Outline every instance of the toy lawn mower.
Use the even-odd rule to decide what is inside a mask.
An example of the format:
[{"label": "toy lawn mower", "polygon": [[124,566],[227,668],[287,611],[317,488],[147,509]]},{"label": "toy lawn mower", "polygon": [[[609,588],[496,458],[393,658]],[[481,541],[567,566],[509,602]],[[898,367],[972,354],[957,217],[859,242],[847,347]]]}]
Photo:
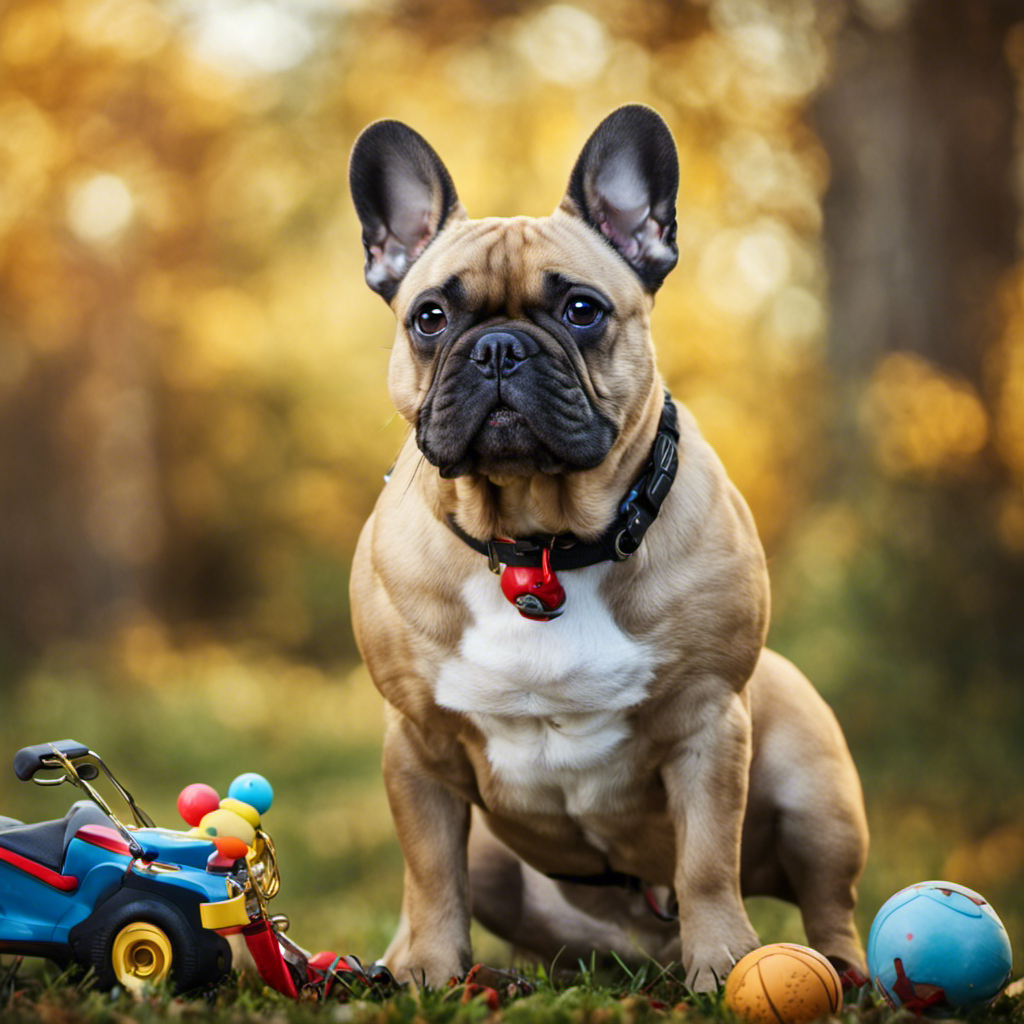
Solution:
[{"label": "toy lawn mower", "polygon": [[[92,968],[101,988],[118,984],[133,990],[168,979],[177,992],[185,992],[215,985],[231,971],[232,955],[226,936],[237,934],[243,937],[265,984],[288,996],[322,998],[360,988],[391,988],[395,980],[382,964],[364,968],[355,957],[308,953],[286,936],[287,917],[268,914],[267,903],[279,891],[280,879],[273,842],[260,823],[274,796],[268,781],[252,772],[237,778],[223,801],[211,787],[196,783],[183,789],[177,805],[191,830],[158,829],[96,752],[71,739],[22,748],[13,759],[17,778],[45,786],[70,784],[86,793],[61,819],[28,825],[0,815],[0,953],[47,957],[62,966],[77,964]],[[123,823],[92,784],[102,772],[127,804],[134,824]]]}]

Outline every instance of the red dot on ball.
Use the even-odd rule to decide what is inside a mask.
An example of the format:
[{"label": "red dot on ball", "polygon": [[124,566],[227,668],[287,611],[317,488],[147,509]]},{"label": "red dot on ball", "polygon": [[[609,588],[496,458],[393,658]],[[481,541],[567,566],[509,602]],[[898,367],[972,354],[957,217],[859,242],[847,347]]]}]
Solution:
[{"label": "red dot on ball", "polygon": [[218,793],[211,786],[201,783],[195,783],[187,786],[180,792],[177,802],[178,811],[186,823],[197,827],[204,816],[219,807],[220,799]]}]

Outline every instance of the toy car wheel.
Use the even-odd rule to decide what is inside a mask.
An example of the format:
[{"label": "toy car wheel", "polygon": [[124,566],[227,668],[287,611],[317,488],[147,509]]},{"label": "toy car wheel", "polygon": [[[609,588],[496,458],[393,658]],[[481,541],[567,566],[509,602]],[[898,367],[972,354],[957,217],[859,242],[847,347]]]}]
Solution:
[{"label": "toy car wheel", "polygon": [[168,936],[159,926],[147,921],[138,921],[125,925],[115,936],[111,950],[111,964],[115,977],[126,988],[130,989],[146,983],[155,984],[165,979],[170,973],[174,959],[172,945]]},{"label": "toy car wheel", "polygon": [[177,991],[188,991],[204,980],[204,971],[195,934],[177,908],[157,900],[138,899],[121,905],[86,939],[83,959],[94,967],[100,988],[106,988],[118,983],[128,988],[137,988],[144,984],[155,984],[168,977]]}]

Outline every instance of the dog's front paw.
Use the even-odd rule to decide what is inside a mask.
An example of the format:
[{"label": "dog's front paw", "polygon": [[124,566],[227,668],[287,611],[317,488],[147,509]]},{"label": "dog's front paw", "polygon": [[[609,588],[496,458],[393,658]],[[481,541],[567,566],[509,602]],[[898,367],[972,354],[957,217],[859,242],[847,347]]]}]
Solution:
[{"label": "dog's front paw", "polygon": [[408,983],[415,989],[441,989],[447,987],[451,982],[461,979],[467,972],[458,956],[445,955],[434,950],[416,952],[411,950],[406,955],[397,957],[386,954],[383,962],[390,970],[400,984]]},{"label": "dog's front paw", "polygon": [[749,936],[726,943],[707,943],[699,942],[691,944],[691,952],[689,956],[684,955],[684,967],[686,971],[686,983],[692,992],[713,992],[724,984],[733,967],[742,957],[760,944],[756,935],[751,931]]},{"label": "dog's front paw", "polygon": [[381,960],[400,984],[408,984],[417,989],[425,988],[438,989],[446,987],[452,978],[462,978],[473,963],[468,934],[463,942],[458,928],[435,927],[431,930],[422,927],[416,934],[404,916],[392,941]]}]

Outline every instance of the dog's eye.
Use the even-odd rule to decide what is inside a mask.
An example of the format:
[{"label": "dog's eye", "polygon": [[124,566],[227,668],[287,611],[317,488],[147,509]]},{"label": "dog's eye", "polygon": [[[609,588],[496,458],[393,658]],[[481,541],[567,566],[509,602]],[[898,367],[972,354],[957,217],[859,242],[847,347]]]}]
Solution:
[{"label": "dog's eye", "polygon": [[605,311],[595,302],[587,298],[579,297],[569,302],[563,315],[565,320],[571,325],[577,327],[590,327],[598,323]]},{"label": "dog's eye", "polygon": [[414,322],[417,330],[421,335],[430,336],[441,333],[448,325],[446,314],[436,303],[426,303],[415,314]]}]

